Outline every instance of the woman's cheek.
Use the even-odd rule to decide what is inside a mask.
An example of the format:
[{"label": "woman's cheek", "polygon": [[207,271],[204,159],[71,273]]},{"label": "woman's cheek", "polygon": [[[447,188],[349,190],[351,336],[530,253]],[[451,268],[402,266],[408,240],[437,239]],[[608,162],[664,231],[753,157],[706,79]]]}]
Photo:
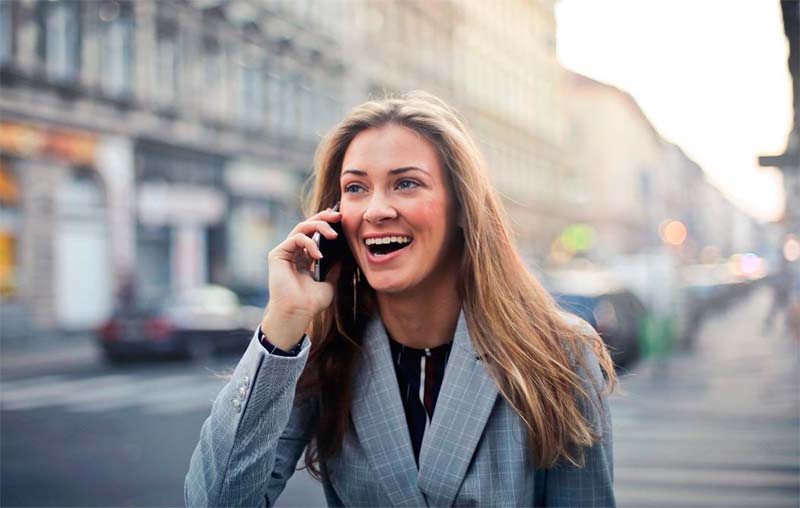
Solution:
[{"label": "woman's cheek", "polygon": [[433,227],[437,222],[441,221],[443,217],[446,217],[446,210],[442,203],[435,199],[429,199],[419,203],[411,215],[418,224],[423,225],[427,228]]},{"label": "woman's cheek", "polygon": [[355,218],[350,215],[346,215],[343,211],[342,220],[342,227],[347,241],[351,250],[355,252],[355,248],[358,244],[357,225]]}]

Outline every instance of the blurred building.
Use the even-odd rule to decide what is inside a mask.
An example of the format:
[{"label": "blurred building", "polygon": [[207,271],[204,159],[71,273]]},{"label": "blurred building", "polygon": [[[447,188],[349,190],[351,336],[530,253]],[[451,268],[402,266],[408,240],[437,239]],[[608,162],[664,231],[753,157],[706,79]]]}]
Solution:
[{"label": "blurred building", "polygon": [[108,314],[117,296],[133,287],[144,297],[163,295],[172,289],[212,282],[263,288],[266,275],[265,255],[277,236],[298,218],[298,189],[309,173],[317,138],[342,114],[346,68],[340,42],[348,5],[310,0],[256,2],[195,0],[147,2],[116,0],[86,2],[13,0],[0,2],[0,123],[0,270],[4,337],[37,329],[86,329],[94,326]]},{"label": "blurred building", "polygon": [[[698,262],[702,256],[716,258],[753,251],[763,251],[766,247],[766,233],[756,221],[733,205],[706,177],[702,169],[677,146],[662,139],[633,98],[626,91],[565,70],[565,100],[568,113],[567,142],[574,167],[578,219],[590,225],[594,233],[593,246],[588,252],[595,260],[606,261],[616,256],[665,249],[680,262]],[[679,232],[667,230],[672,222]]]},{"label": "blurred building", "polygon": [[657,184],[664,146],[664,142],[631,96],[626,92],[576,73],[565,71],[564,94],[568,117],[567,138],[576,181],[576,207],[579,211],[581,221],[589,222],[595,229],[594,254],[602,258],[639,251],[658,242],[658,224],[665,219],[663,198]]},{"label": "blurred building", "polygon": [[561,94],[562,72],[556,57],[555,0],[488,2],[473,0],[454,2],[458,21],[454,29],[454,58],[455,100],[482,147],[491,168],[494,181],[508,209],[523,255],[531,262],[538,263],[548,255],[551,242],[576,215],[571,199],[576,190],[570,170],[564,139],[565,112]]},{"label": "blurred building", "polygon": [[52,0],[8,0],[0,2],[0,308],[3,336],[31,334],[35,330],[87,329],[97,325],[121,298],[157,298],[175,290],[210,282],[250,291],[264,289],[267,251],[299,220],[299,189],[310,173],[314,150],[321,136],[350,107],[369,97],[415,89],[429,90],[457,107],[485,153],[495,182],[509,210],[523,254],[532,265],[544,261],[566,231],[585,244],[593,235],[595,256],[607,257],[662,245],[660,226],[669,218],[687,224],[691,257],[713,242],[724,253],[735,247],[722,245],[732,228],[728,204],[681,150],[661,140],[628,93],[561,70],[556,58],[555,0],[460,1],[316,0]]},{"label": "blurred building", "polygon": [[[777,244],[781,246],[800,231],[800,3],[795,0],[780,0],[784,29],[789,48],[787,64],[791,76],[793,95],[793,121],[791,130],[788,136],[784,153],[777,155],[764,155],[758,158],[761,166],[779,168],[782,172],[786,202],[783,216],[781,221],[784,227],[784,236]],[[774,267],[780,266],[777,259]]]},{"label": "blurred building", "polygon": [[459,107],[483,148],[529,257],[539,254],[564,223],[561,197],[567,192],[561,130],[560,75],[555,57],[554,0],[521,1],[502,6],[484,2],[216,0],[181,0],[154,2],[107,0],[89,2],[16,0],[0,3],[0,71],[3,82],[0,191],[4,223],[0,241],[0,270],[4,308],[4,335],[16,329],[83,329],[97,325],[119,297],[155,298],[176,289],[214,282],[236,287],[263,287],[266,273],[265,253],[299,217],[298,191],[309,172],[318,137],[349,107],[372,95],[416,89],[430,90]]},{"label": "blurred building", "polygon": [[555,33],[554,0],[487,2],[477,0],[436,2],[364,0],[357,2],[357,27],[350,42],[357,50],[352,53],[354,65],[350,74],[355,92],[354,104],[366,95],[380,96],[384,93],[420,89],[431,91],[457,107],[482,149],[491,169],[493,179],[509,211],[523,253],[530,260],[540,259],[546,254],[552,235],[557,235],[568,221],[564,216],[572,211],[563,202],[572,191],[564,157],[563,136],[564,113],[560,96],[561,76],[555,53]]},{"label": "blurred building", "polygon": [[348,70],[350,104],[356,105],[368,97],[378,98],[388,93],[397,93],[415,89],[423,89],[447,99],[452,98],[454,85],[453,76],[454,28],[457,14],[454,3],[447,1],[428,2],[419,0],[403,1],[368,0],[355,0],[347,3],[353,11],[354,23],[350,23],[343,41],[348,47],[348,61],[352,64]]}]

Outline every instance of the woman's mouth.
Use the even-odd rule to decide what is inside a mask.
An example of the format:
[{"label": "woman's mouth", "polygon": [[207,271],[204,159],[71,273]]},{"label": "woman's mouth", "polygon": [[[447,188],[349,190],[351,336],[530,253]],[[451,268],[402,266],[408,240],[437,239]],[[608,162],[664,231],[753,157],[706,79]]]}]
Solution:
[{"label": "woman's mouth", "polygon": [[388,260],[395,257],[402,251],[406,249],[412,243],[413,239],[408,236],[399,235],[397,236],[389,236],[377,238],[369,238],[364,241],[367,248],[368,256],[371,261],[381,261]]}]

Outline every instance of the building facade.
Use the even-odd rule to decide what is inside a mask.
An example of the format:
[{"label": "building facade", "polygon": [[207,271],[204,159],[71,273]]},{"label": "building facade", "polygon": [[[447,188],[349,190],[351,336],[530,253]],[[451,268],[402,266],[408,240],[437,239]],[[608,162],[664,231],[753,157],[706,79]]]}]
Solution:
[{"label": "building facade", "polygon": [[[564,91],[568,114],[567,142],[574,165],[573,173],[580,191],[575,195],[577,207],[581,210],[581,220],[591,225],[595,232],[595,242],[589,254],[600,262],[617,256],[669,248],[669,254],[682,263],[699,262],[702,252],[715,252],[716,258],[765,249],[761,229],[755,220],[738,209],[707,179],[703,170],[677,146],[662,139],[633,98],[627,93],[617,88],[565,70],[566,77]],[[672,221],[680,222],[685,227],[685,238],[677,245],[670,245],[664,229]]]},{"label": "building facade", "polygon": [[[3,336],[33,334],[34,330],[85,330],[97,326],[121,296],[133,290],[145,301],[208,282],[248,291],[263,290],[267,276],[265,254],[300,218],[299,190],[309,176],[318,139],[350,108],[368,97],[416,89],[429,90],[455,106],[478,141],[512,222],[522,254],[532,267],[549,261],[565,232],[588,221],[595,229],[594,254],[603,258],[660,244],[659,225],[668,217],[710,231],[726,222],[690,207],[685,192],[687,181],[704,181],[696,164],[660,138],[628,94],[562,70],[556,58],[555,0],[461,1],[313,0],[189,0],[133,1],[9,0],[0,2],[0,314]],[[714,188],[692,185],[705,208],[728,210]],[[711,240],[697,238],[695,251]]]},{"label": "building facade", "polygon": [[173,290],[211,282],[235,286],[263,287],[266,279],[265,252],[299,218],[298,191],[309,174],[318,137],[343,113],[346,68],[341,33],[346,12],[333,3],[312,1],[266,2],[188,0],[151,2],[117,1],[87,2],[14,0],[0,3],[0,74],[3,92],[0,96],[0,212],[4,218],[0,234],[0,269],[4,337],[40,330],[91,329],[108,315],[119,292],[134,286],[143,298],[157,298]]},{"label": "building facade", "polygon": [[357,3],[357,28],[351,41],[355,63],[352,76],[357,103],[363,97],[415,89],[428,90],[438,95],[458,109],[480,146],[489,166],[493,180],[507,208],[523,255],[533,265],[546,256],[552,237],[560,233],[572,211],[564,201],[573,190],[564,145],[564,111],[561,99],[561,70],[556,58],[554,0],[487,2],[476,0],[434,2],[362,0]]}]

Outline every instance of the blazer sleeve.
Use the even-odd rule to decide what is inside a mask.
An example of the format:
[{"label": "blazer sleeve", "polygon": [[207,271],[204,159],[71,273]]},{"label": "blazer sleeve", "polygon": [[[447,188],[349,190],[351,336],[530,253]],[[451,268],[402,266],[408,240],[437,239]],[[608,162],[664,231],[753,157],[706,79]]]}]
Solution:
[{"label": "blazer sleeve", "polygon": [[587,371],[578,367],[578,372],[584,388],[593,399],[594,404],[588,404],[584,401],[579,405],[594,429],[602,435],[601,439],[592,446],[584,450],[585,463],[583,468],[578,468],[567,461],[563,461],[544,471],[544,507],[616,507],[616,502],[613,487],[613,441],[611,415],[607,397],[602,391],[607,386],[597,358],[589,346],[583,350]]},{"label": "blazer sleeve", "polygon": [[230,380],[222,389],[214,401],[210,414],[201,428],[199,441],[192,455],[184,487],[185,506],[271,506],[282,491],[309,439],[316,417],[316,405],[313,401],[295,403],[295,388],[309,355],[310,342],[307,336],[303,338],[301,350],[297,356],[289,357],[269,354],[260,342],[256,333],[236,367]]}]

